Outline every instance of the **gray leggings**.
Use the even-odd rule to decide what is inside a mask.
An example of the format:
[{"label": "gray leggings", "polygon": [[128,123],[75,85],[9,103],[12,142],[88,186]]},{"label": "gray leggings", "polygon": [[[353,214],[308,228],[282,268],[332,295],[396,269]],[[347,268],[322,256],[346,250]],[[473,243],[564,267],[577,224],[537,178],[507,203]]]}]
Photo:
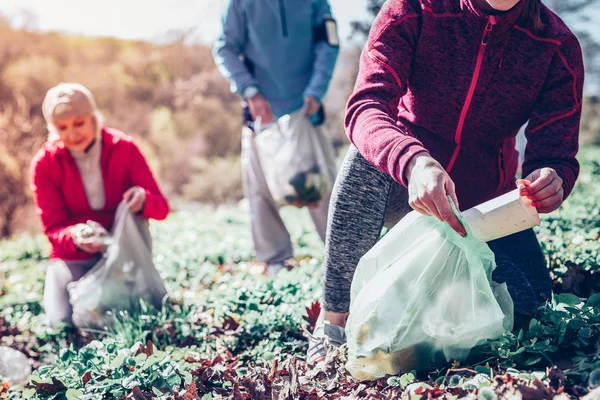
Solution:
[{"label": "gray leggings", "polygon": [[[360,259],[378,240],[384,225],[393,225],[412,210],[408,204],[408,192],[406,188],[393,180],[390,176],[372,166],[360,155],[355,147],[350,147],[337,179],[331,199],[325,254],[324,310],[332,312],[345,313],[349,311],[351,283],[355,269]],[[537,307],[550,297],[552,284],[543,254],[533,230],[529,230],[487,243],[496,256],[497,267],[493,274],[494,281],[502,283],[506,282],[515,306],[516,325],[534,312]]]}]

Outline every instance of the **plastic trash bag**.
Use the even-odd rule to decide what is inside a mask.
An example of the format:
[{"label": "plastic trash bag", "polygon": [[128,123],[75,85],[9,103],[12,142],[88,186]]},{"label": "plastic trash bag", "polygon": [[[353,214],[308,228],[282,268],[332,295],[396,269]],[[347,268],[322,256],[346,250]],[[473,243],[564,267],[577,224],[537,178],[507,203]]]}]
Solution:
[{"label": "plastic trash bag", "polygon": [[303,109],[296,112],[282,117],[275,123],[261,130],[260,123],[256,128],[255,141],[260,161],[269,190],[276,203],[280,206],[288,205],[303,206],[314,205],[330,194],[337,174],[334,150],[330,140],[322,126],[316,127],[311,124]]},{"label": "plastic trash bag", "polygon": [[141,299],[157,308],[161,307],[163,299],[167,292],[163,282],[152,261],[151,244],[150,234],[147,227],[148,221],[140,216],[134,216],[122,202],[118,207],[112,237],[112,241],[102,259],[88,272],[79,280],[68,285],[73,312],[72,320],[75,326],[82,328],[102,328],[110,325],[114,320],[109,311],[131,310],[138,306]]},{"label": "plastic trash bag", "polygon": [[357,380],[374,380],[386,375],[431,368],[452,360],[465,360],[472,348],[490,339],[497,338],[513,327],[513,303],[505,284],[492,284],[491,275],[495,267],[494,254],[486,244],[473,236],[471,231],[459,215],[468,235],[463,238],[447,224],[434,218],[411,212],[404,218],[361,259],[352,282],[350,314],[346,327],[348,339],[348,360],[346,367]]},{"label": "plastic trash bag", "polygon": [[13,385],[23,385],[27,383],[32,371],[28,358],[21,352],[11,348],[3,346],[0,346],[0,382],[7,381]]}]

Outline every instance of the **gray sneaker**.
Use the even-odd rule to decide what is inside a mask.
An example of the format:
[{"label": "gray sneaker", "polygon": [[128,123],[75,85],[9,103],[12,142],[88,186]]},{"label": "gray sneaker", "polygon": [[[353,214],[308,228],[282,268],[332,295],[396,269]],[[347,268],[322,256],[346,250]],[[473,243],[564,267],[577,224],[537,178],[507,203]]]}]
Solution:
[{"label": "gray sneaker", "polygon": [[338,347],[346,343],[347,340],[344,328],[336,325],[334,325],[327,321],[325,321],[316,326],[313,334],[309,336],[309,346],[307,354],[307,363],[311,366],[315,365],[325,360],[327,355],[328,346],[331,345]]},{"label": "gray sneaker", "polygon": [[265,270],[265,274],[270,277],[276,277],[285,267],[283,263],[272,263],[267,265]]}]

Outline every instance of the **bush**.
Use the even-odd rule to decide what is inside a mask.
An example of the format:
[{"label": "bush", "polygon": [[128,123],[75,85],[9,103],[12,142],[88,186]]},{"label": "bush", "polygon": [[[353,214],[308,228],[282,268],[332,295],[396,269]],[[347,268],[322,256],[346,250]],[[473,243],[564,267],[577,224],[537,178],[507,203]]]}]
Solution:
[{"label": "bush", "polygon": [[220,204],[243,199],[242,180],[241,165],[239,156],[228,156],[230,157],[214,158],[210,160],[202,159],[195,159],[193,165],[194,171],[189,182],[183,186],[183,195],[185,199],[206,203]]}]

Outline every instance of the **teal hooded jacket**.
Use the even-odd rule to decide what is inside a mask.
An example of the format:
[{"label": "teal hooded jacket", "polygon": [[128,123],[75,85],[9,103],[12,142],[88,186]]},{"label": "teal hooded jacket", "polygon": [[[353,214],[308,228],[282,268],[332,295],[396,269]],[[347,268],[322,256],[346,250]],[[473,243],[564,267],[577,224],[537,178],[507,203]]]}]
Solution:
[{"label": "teal hooded jacket", "polygon": [[214,59],[221,73],[230,81],[232,92],[240,94],[249,86],[256,86],[270,103],[273,113],[278,117],[296,111],[302,107],[305,96],[313,96],[320,100],[324,97],[333,73],[339,49],[333,42],[318,32],[326,32],[324,27],[325,21],[332,19],[330,6],[327,0],[229,0],[222,17],[222,31],[213,48]]}]

